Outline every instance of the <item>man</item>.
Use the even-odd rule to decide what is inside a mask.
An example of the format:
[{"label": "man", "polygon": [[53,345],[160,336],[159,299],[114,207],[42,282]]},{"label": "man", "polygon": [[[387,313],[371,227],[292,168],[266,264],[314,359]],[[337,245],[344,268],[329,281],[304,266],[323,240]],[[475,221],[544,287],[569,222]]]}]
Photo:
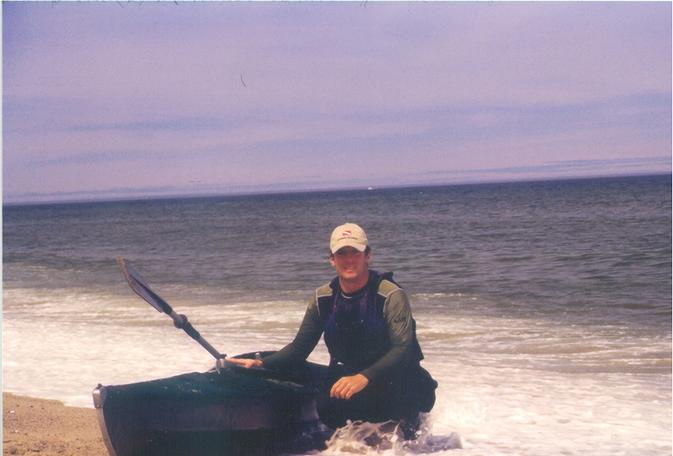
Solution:
[{"label": "man", "polygon": [[293,341],[281,350],[263,359],[229,359],[229,361],[248,367],[282,368],[305,360],[323,335],[330,355],[329,375],[318,403],[318,412],[322,422],[333,428],[343,426],[348,419],[375,422],[399,420],[405,424],[405,437],[413,437],[419,412],[429,412],[434,404],[436,383],[420,365],[423,356],[416,337],[414,321],[406,293],[392,279],[392,273],[380,274],[369,269],[372,254],[365,231],[357,224],[347,223],[334,229],[330,241],[330,262],[338,274],[330,283],[318,288],[310,302],[299,330]]}]

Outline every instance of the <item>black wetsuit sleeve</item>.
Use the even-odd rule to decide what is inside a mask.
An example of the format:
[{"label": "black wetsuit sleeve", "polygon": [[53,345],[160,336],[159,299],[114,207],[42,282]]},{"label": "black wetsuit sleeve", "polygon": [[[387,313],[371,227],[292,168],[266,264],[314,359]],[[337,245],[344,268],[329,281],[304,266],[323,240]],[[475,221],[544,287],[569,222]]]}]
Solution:
[{"label": "black wetsuit sleeve", "polygon": [[316,346],[323,332],[323,325],[319,315],[316,299],[314,297],[309,303],[302,322],[294,340],[279,351],[262,359],[265,368],[276,369],[286,367],[289,365],[304,361]]},{"label": "black wetsuit sleeve", "polygon": [[408,298],[403,289],[397,289],[388,296],[384,305],[383,314],[385,320],[388,328],[388,334],[391,345],[390,350],[369,367],[360,372],[371,381],[379,377],[384,376],[394,370],[405,367],[409,361],[413,358],[415,337],[414,324]]}]

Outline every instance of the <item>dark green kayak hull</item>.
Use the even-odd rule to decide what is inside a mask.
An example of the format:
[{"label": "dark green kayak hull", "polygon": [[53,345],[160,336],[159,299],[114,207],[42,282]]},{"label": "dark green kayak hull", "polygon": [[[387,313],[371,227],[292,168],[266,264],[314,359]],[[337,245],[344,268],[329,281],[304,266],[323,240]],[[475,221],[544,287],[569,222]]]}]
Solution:
[{"label": "dark green kayak hull", "polygon": [[302,452],[322,445],[327,431],[319,422],[316,410],[316,398],[326,367],[306,362],[289,373],[279,373],[262,370],[248,370],[234,367],[202,373],[190,373],[168,378],[125,385],[109,386],[100,385],[93,391],[94,401],[106,445],[111,456],[192,455],[267,455],[288,452]]}]

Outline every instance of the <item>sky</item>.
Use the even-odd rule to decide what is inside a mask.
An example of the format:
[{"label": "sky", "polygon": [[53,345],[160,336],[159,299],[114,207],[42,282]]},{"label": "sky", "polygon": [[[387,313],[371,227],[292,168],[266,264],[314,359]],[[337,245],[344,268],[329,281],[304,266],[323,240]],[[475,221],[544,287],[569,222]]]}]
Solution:
[{"label": "sky", "polygon": [[459,2],[358,2],[300,2],[158,2],[2,2],[3,85],[3,202],[18,202],[346,188],[520,180],[671,172],[671,2]]}]

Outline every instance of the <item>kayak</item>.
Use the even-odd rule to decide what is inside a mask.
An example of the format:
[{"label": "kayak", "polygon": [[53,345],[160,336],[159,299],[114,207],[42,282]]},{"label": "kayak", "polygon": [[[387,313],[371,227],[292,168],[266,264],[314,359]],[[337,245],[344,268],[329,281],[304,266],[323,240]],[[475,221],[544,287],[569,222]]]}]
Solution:
[{"label": "kayak", "polygon": [[[162,379],[123,385],[97,386],[93,392],[93,398],[104,440],[110,456],[195,455],[263,455],[304,452],[322,448],[331,431],[319,422],[316,407],[316,398],[327,367],[306,362],[289,372],[278,372],[265,369],[246,369],[229,363],[223,368],[201,373],[195,372]],[[245,354],[236,357],[251,358],[254,354]]]}]

